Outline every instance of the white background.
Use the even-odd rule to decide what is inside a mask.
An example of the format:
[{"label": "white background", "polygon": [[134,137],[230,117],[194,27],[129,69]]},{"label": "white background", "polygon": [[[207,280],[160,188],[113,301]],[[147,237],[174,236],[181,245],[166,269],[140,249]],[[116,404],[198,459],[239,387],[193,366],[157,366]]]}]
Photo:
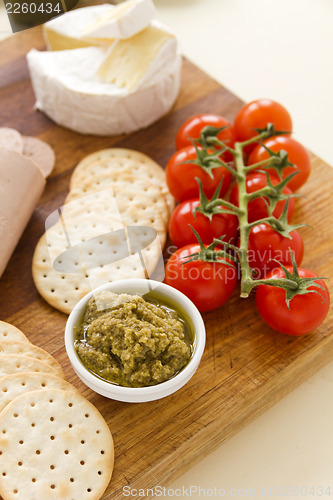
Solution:
[{"label": "white background", "polygon": [[[270,97],[284,104],[293,116],[295,136],[302,142],[329,163],[333,164],[333,98],[333,0],[155,0],[160,20],[173,29],[181,42],[184,54],[208,73],[246,101],[261,97]],[[228,497],[250,497],[248,489],[253,488],[251,498],[263,498],[262,487],[270,498],[286,498],[290,492],[292,497],[333,499],[333,363],[331,363],[234,437],[196,465],[168,488],[188,488],[192,485],[202,486],[202,494],[192,494],[192,499],[203,498],[203,490],[206,489],[206,499],[212,488],[223,488]],[[0,37],[10,33],[7,18],[0,12]],[[326,185],[323,178],[323,189],[333,189]],[[326,488],[331,485],[330,496]],[[293,494],[289,487],[296,488]],[[297,496],[297,488],[302,488]]]}]

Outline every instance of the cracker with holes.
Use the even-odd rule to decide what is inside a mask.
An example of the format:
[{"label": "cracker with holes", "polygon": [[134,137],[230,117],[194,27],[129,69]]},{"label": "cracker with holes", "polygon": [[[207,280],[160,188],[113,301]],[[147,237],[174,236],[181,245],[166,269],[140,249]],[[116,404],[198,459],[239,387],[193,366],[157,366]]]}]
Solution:
[{"label": "cracker with holes", "polygon": [[159,213],[167,225],[169,217],[169,212],[167,204],[163,195],[159,187],[137,176],[131,175],[123,175],[115,173],[112,174],[104,173],[97,176],[86,177],[80,186],[72,189],[66,199],[66,203],[86,195],[95,191],[101,191],[105,189],[112,189],[115,199],[120,195],[127,198],[129,205],[134,205],[136,201],[140,202],[147,207],[153,207],[155,211]]},{"label": "cracker with holes", "polygon": [[[106,189],[90,192],[83,197],[75,198],[64,205],[61,210],[62,214],[65,219],[74,219],[79,220],[84,217],[95,217],[95,220],[106,220],[118,221],[121,226],[129,226],[136,225],[153,227],[158,232],[161,247],[164,247],[166,240],[166,230],[165,211],[162,215],[151,198],[139,192],[133,188],[128,188],[123,184],[124,189],[117,192],[112,189]],[[162,204],[162,208],[166,207]]]},{"label": "cracker with holes", "polygon": [[175,201],[166,184],[165,173],[161,166],[145,154],[133,150],[117,148],[111,148],[96,152],[87,156],[78,164],[71,177],[70,186],[70,190],[80,187],[81,183],[88,177],[95,176],[102,174],[109,174],[127,175],[129,174],[137,176],[159,187],[166,200],[170,215],[175,207]]},{"label": "cracker with holes", "polygon": [[38,359],[23,355],[9,354],[2,354],[0,361],[0,377],[6,376],[10,374],[29,371],[33,372],[50,373],[58,376],[59,372],[45,362]]},{"label": "cracker with holes", "polygon": [[17,341],[11,340],[0,340],[0,364],[1,362],[1,356],[10,354],[11,355],[22,355],[31,357],[46,363],[51,367],[52,367],[59,377],[64,377],[63,371],[59,363],[46,351],[30,343],[26,342]]},{"label": "cracker with holes", "polygon": [[113,441],[109,428],[101,415],[95,407],[76,392],[66,391],[59,389],[46,389],[24,393],[12,400],[0,414],[0,493],[5,500],[45,500],[99,500],[111,479],[114,458]]},{"label": "cracker with holes", "polygon": [[149,277],[155,269],[162,255],[160,243],[157,232],[150,228],[144,226],[136,227],[129,227],[110,217],[98,218],[93,213],[89,216],[74,218],[63,218],[47,230],[38,243],[34,253],[32,270],[35,284],[40,294],[49,304],[63,312],[70,313],[78,301],[92,289],[105,283],[120,279]]},{"label": "cracker with holes", "polygon": [[50,373],[32,372],[22,372],[10,374],[4,377],[0,378],[0,411],[2,411],[6,405],[12,401],[16,397],[29,391],[57,388],[58,389],[76,391],[75,387],[63,379]]},{"label": "cracker with holes", "polygon": [[113,164],[120,170],[127,167],[132,167],[133,173],[140,171],[143,165],[148,166],[156,175],[160,175],[157,173],[164,170],[157,163],[148,156],[140,152],[134,150],[122,148],[108,148],[91,153],[81,160],[73,173],[71,181],[70,188],[75,184],[77,179],[81,174],[88,173],[91,166],[99,162],[108,161],[110,165]]},{"label": "cracker with holes", "polygon": [[30,343],[28,339],[21,330],[10,324],[3,321],[0,321],[0,339],[7,340],[12,340],[28,342]]}]

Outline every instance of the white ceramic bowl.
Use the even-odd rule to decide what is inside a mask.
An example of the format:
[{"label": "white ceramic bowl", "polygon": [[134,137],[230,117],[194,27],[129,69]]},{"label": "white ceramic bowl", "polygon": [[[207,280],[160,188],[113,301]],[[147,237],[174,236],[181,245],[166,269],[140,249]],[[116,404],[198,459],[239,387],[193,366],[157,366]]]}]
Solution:
[{"label": "white ceramic bowl", "polygon": [[[182,293],[166,284],[147,279],[125,279],[106,284],[94,290],[81,299],[71,313],[67,321],[65,332],[65,345],[67,353],[74,370],[80,379],[89,387],[96,392],[108,398],[124,402],[135,403],[153,401],[167,396],[175,392],[187,383],[193,375],[198,367],[204,350],[206,337],[204,323],[199,312],[192,302]],[[154,386],[136,388],[124,387],[102,380],[86,369],[79,358],[74,346],[74,328],[80,320],[87,303],[94,293],[101,290],[109,290],[116,293],[125,293],[142,295],[152,290],[168,300],[176,301],[187,316],[192,321],[194,334],[193,352],[190,361],[180,372],[171,379]]]}]

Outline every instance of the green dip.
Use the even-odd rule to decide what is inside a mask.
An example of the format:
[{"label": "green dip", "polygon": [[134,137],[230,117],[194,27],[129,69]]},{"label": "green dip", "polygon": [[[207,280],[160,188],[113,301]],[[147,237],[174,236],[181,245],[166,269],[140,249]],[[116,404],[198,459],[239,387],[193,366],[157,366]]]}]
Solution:
[{"label": "green dip", "polygon": [[170,379],[186,366],[190,359],[192,351],[191,333],[186,322],[175,309],[155,301],[146,300],[137,295],[118,294],[108,291],[102,291],[90,299],[80,322],[76,327],[75,336],[75,348],[83,364],[93,373],[99,377],[122,386],[133,387],[142,387],[155,385]]}]

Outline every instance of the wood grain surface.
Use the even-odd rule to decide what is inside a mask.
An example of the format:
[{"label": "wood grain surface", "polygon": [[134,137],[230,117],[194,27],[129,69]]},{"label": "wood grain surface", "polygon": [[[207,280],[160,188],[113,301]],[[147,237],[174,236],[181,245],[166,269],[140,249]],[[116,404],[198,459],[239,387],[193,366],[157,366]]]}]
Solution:
[{"label": "wood grain surface", "polygon": [[[72,370],[65,351],[63,339],[66,317],[52,308],[38,295],[32,280],[31,261],[36,243],[44,231],[45,218],[62,203],[67,193],[70,175],[77,162],[90,152],[112,146],[133,148],[147,154],[164,166],[175,149],[174,140],[177,129],[186,118],[201,111],[219,113],[232,120],[242,103],[239,99],[188,61],[184,60],[181,91],[173,111],[156,124],[129,136],[103,137],[83,136],[57,126],[42,114],[33,110],[34,98],[25,59],[26,52],[32,47],[43,48],[40,27],[16,35],[0,44],[0,125],[17,128],[22,134],[38,136],[49,143],[56,151],[57,163],[43,196],[32,217],[0,282],[0,318],[21,328],[32,342],[50,352],[61,364],[68,378],[100,411],[108,423],[114,436],[116,457],[113,477],[103,499],[121,499],[123,487],[144,488],[166,485],[270,407],[333,358],[332,310],[321,328],[308,336],[295,338],[275,333],[264,325],[256,311],[254,297],[240,300],[237,289],[230,301],[221,308],[203,315],[207,330],[207,345],[199,369],[189,383],[177,393],[159,401],[142,404],[127,404],[109,400],[93,392],[81,383]],[[332,277],[333,273],[333,209],[332,202],[333,170],[317,157],[313,156],[311,178],[301,191],[306,197],[296,199],[295,222],[303,221],[312,226],[301,230],[305,243],[304,265],[321,275]]]}]

